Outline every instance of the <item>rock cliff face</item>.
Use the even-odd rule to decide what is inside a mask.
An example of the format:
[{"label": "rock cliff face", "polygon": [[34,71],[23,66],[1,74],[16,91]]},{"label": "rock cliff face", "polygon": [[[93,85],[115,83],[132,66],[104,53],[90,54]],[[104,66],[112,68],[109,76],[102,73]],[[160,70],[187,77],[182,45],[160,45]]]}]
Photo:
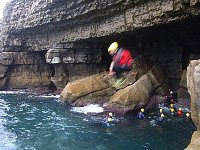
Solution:
[{"label": "rock cliff face", "polygon": [[190,145],[185,149],[188,150],[199,149],[200,147],[200,140],[199,142],[200,136],[200,103],[199,99],[200,93],[200,60],[192,60],[189,65],[187,69],[187,75],[188,83],[187,81],[188,89],[188,90],[191,96],[191,105],[192,119],[195,124],[197,128],[197,131],[193,133],[192,139]]},{"label": "rock cliff face", "polygon": [[[196,46],[198,42],[196,31],[199,31],[198,25],[199,15],[199,1],[193,0],[167,0],[163,1],[157,0],[137,0],[133,1],[127,0],[97,0],[87,1],[83,0],[68,1],[62,0],[13,0],[6,6],[4,13],[1,30],[2,37],[0,42],[3,48],[3,52],[27,52],[39,55],[49,68],[50,79],[51,85],[55,85],[58,89],[63,89],[67,82],[71,81],[93,74],[98,73],[105,70],[110,61],[107,55],[106,50],[108,46],[113,40],[117,40],[121,44],[132,50],[133,54],[136,56],[142,53],[148,53],[151,58],[162,67],[167,75],[171,89],[177,90],[181,77],[183,68],[185,68],[183,60],[186,61],[190,51],[197,51]],[[12,67],[16,64],[10,65],[2,65],[3,69]],[[5,76],[12,76],[10,72]],[[2,78],[2,83],[6,80]],[[0,88],[5,88],[5,85]],[[191,42],[192,40],[192,44],[187,44]]]}]

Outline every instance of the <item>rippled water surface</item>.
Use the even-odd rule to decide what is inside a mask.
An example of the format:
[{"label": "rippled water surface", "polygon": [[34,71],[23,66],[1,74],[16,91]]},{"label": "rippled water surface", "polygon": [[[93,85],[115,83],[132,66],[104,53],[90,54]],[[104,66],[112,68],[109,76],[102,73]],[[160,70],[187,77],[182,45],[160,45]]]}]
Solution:
[{"label": "rippled water surface", "polygon": [[0,92],[0,150],[77,150],[152,150],[182,150],[189,144],[192,133],[196,129],[193,123],[189,120],[181,118],[168,118],[165,122],[157,123],[155,117],[146,117],[146,119],[140,120],[132,116],[124,118],[114,117],[113,123],[109,126],[106,125],[104,116],[92,116],[85,113],[81,113],[80,109],[73,108],[61,102],[55,97],[48,97],[32,95],[27,93],[8,93]]}]

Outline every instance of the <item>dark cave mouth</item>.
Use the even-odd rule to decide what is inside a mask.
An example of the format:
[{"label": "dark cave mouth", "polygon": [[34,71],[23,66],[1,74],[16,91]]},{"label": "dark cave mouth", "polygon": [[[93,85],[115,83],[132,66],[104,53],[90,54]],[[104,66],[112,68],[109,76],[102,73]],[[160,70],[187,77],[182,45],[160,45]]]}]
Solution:
[{"label": "dark cave mouth", "polygon": [[[176,21],[171,23],[144,28],[136,29],[132,31],[129,31],[118,34],[103,37],[84,40],[84,42],[100,43],[101,44],[103,43],[102,55],[103,59],[102,58],[103,63],[108,68],[111,59],[107,52],[107,49],[112,42],[115,41],[119,42],[119,44],[132,51],[134,56],[136,57],[143,54],[148,54],[153,57],[161,57],[161,58],[155,58],[159,60],[155,62],[168,70],[163,72],[165,72],[169,80],[170,88],[176,91],[178,89],[182,74],[184,70],[186,70],[190,60],[193,59],[198,59],[200,55],[200,27],[199,29],[200,23],[200,17],[196,16],[182,21]],[[163,57],[169,57],[168,59],[162,60],[161,59]]]}]

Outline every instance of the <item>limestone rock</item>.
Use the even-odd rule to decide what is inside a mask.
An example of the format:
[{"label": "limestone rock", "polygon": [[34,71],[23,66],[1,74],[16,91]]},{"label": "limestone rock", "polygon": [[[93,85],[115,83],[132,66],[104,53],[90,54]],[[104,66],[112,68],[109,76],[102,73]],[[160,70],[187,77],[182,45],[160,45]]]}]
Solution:
[{"label": "limestone rock", "polygon": [[59,77],[53,76],[55,77],[51,77],[51,80],[58,90],[59,89],[63,89],[66,85],[68,82],[68,77],[66,76],[57,76]]},{"label": "limestone rock", "polygon": [[[138,103],[142,103],[145,104],[153,93],[158,87],[162,85],[165,80],[165,77],[161,70],[155,66],[152,69],[147,72],[148,73],[144,75],[140,78],[133,84],[125,88],[118,91],[111,97],[109,102],[131,107],[133,109]],[[164,93],[166,93],[165,91]]]},{"label": "limestone rock", "polygon": [[188,71],[184,70],[182,76],[179,86],[178,93],[178,102],[185,106],[190,107],[190,94],[188,93],[187,84],[187,72]]},{"label": "limestone rock", "polygon": [[1,82],[0,89],[13,88],[11,89],[20,88],[43,87],[49,87],[51,83],[50,77],[51,78],[52,73],[49,67],[49,65],[45,64],[40,53],[32,52],[1,52],[0,55],[0,64],[1,62],[0,69],[0,84]]},{"label": "limestone rock", "polygon": [[46,54],[46,62],[50,64],[54,64],[69,63],[97,63],[101,62],[101,51],[98,49],[95,50],[91,48],[90,50],[86,49],[82,48],[84,49],[49,49]]},{"label": "limestone rock", "polygon": [[200,148],[200,131],[195,131],[192,136],[191,141],[191,142],[188,146],[188,147],[183,150],[199,150]]},{"label": "limestone rock", "polygon": [[190,0],[190,6],[193,6],[199,3],[200,3],[199,0]]},{"label": "limestone rock", "polygon": [[111,88],[111,87],[115,81],[114,78],[110,77],[107,72],[105,72],[87,77],[77,80],[69,82],[64,89],[60,96],[62,100],[66,101],[71,104],[75,106],[81,106],[86,105],[92,103],[98,103],[103,104],[105,108],[115,108],[122,112],[124,112],[132,109],[139,103],[145,104],[150,97],[154,93],[160,95],[165,95],[168,90],[167,85],[166,78],[159,67],[155,66],[151,67],[151,64],[148,59],[147,61],[145,56],[141,56],[136,58],[133,65],[133,69],[127,73],[123,73],[126,78],[125,82],[120,86],[115,88]]},{"label": "limestone rock", "polygon": [[[114,83],[115,81],[113,76],[113,78],[109,76],[107,72],[104,72],[100,74],[92,75],[91,77],[83,78],[79,80],[73,81],[68,83],[65,88],[61,94],[61,98],[65,100],[67,100],[71,103],[75,103],[75,100],[79,100],[79,104],[81,100],[82,99],[98,99],[99,97],[103,97],[108,100],[110,96],[114,94],[117,90],[122,89],[132,84],[137,81],[137,79],[141,77],[143,75],[151,68],[151,64],[147,58],[146,56],[138,56],[134,61],[133,65],[133,69],[129,72],[125,72],[124,75],[126,78],[125,82],[120,86],[115,89],[110,88]],[[97,87],[92,85],[100,85]],[[84,86],[79,86],[82,85]],[[77,101],[76,104],[78,103]]]},{"label": "limestone rock", "polygon": [[0,78],[1,78],[5,77],[8,71],[8,66],[3,66],[5,65],[0,64]]},{"label": "limestone rock", "polygon": [[22,65],[16,66],[10,70],[10,72],[8,76],[7,77],[8,79],[5,86],[7,87],[5,88],[10,88],[17,89],[24,88],[49,87],[51,83],[50,79],[51,75],[51,70],[50,72],[49,67],[44,64],[42,65]]},{"label": "limestone rock", "polygon": [[200,130],[200,105],[199,101],[200,93],[200,60],[192,60],[187,68],[187,84],[188,90],[191,96],[191,103],[192,119],[195,124],[198,130],[199,128]]},{"label": "limestone rock", "polygon": [[0,53],[2,51],[3,47],[3,37],[2,39],[3,33],[3,26],[2,19],[0,19]]},{"label": "limestone rock", "polygon": [[109,87],[109,85],[104,82],[104,77],[105,73],[103,73],[99,75],[94,75],[81,79],[74,81],[68,83],[62,92],[60,96],[62,100],[67,101],[70,103],[72,103],[77,99],[81,97],[85,96],[93,92],[96,92]]},{"label": "limestone rock", "polygon": [[[85,106],[89,104],[97,104],[102,105],[108,102],[111,95],[113,95],[116,91],[116,90],[110,87],[99,91],[98,91],[91,93],[83,97],[79,98],[74,102],[71,104],[74,106],[79,106],[77,107],[84,106]],[[116,112],[116,110],[113,111]]]},{"label": "limestone rock", "polygon": [[19,65],[24,65],[22,64],[30,65],[35,64],[42,63],[43,60],[42,59],[41,55],[38,53],[21,52],[1,52],[0,55],[0,63],[4,65],[14,65],[12,64]]},{"label": "limestone rock", "polygon": [[[28,48],[33,51],[39,51],[43,49],[47,49],[54,48],[54,45],[63,42],[71,42],[86,39],[102,37],[108,36],[112,34],[121,33],[127,31],[133,31],[145,27],[150,27],[156,25],[164,24],[177,21],[183,19],[191,17],[189,16],[199,15],[200,13],[199,9],[195,7],[199,2],[198,0],[190,0],[190,7],[185,7],[184,2],[189,3],[185,0],[184,1],[178,0],[168,0],[162,1],[158,0],[150,1],[125,1],[121,0],[111,1],[107,0],[101,1],[96,0],[92,1],[54,0],[55,1],[50,0],[44,1],[45,0],[29,1],[20,0],[16,1],[11,1],[6,7],[4,13],[4,32],[6,44],[4,49],[9,49],[6,51],[11,51],[13,46],[21,47],[24,39],[27,47]],[[12,36],[5,35],[7,34],[17,33]]]},{"label": "limestone rock", "polygon": [[3,89],[1,90],[5,89],[8,78],[6,77],[2,78],[0,78],[0,89]]}]

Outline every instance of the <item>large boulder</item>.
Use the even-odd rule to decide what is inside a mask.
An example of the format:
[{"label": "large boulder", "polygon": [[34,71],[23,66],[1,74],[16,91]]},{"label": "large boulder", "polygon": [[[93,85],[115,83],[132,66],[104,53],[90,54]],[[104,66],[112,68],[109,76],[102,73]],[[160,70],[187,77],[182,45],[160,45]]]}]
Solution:
[{"label": "large boulder", "polygon": [[[140,56],[135,59],[132,70],[128,72],[124,72],[123,74],[126,78],[125,82],[120,86],[114,88],[112,86],[115,81],[114,78],[110,77],[107,72],[102,72],[102,73],[90,76],[77,80],[68,83],[62,92],[60,96],[62,100],[74,106],[84,106],[88,104],[102,104],[104,109],[108,109],[120,114],[124,114],[134,109],[136,105],[144,105],[148,103],[148,106],[152,106],[152,103],[159,103],[159,99],[163,98],[151,98],[153,94],[164,96],[168,92],[167,79],[159,66],[155,65],[152,68],[152,65],[148,59],[149,58],[144,56]],[[147,100],[151,99],[152,102]]]},{"label": "large boulder", "polygon": [[[134,109],[136,105],[144,105],[152,102],[148,101],[153,94],[157,93],[156,94],[164,96],[168,90],[168,86],[166,86],[166,78],[159,66],[154,66],[145,74],[143,69],[144,76],[142,73],[141,68],[134,72],[134,69],[127,74],[126,80],[129,80],[123,84],[125,84],[116,89],[111,87],[115,79],[109,77],[106,72],[99,74],[94,75],[71,82],[68,83],[62,92],[60,96],[62,100],[67,102],[74,106],[84,106],[88,104],[102,104],[105,109],[108,109],[120,114],[124,114]],[[133,76],[133,74],[140,74],[142,77]],[[156,103],[154,98],[153,103]],[[140,73],[137,71],[140,70]],[[132,81],[129,79],[133,79]]]},{"label": "large boulder", "polygon": [[46,62],[50,64],[55,64],[66,63],[64,64],[73,63],[97,63],[101,62],[101,57],[102,53],[100,49],[98,48],[96,48],[96,49],[91,46],[92,47],[84,47],[81,45],[83,47],[79,48],[75,47],[67,48],[63,48],[49,49],[46,54]]},{"label": "large boulder", "polygon": [[[110,99],[109,103],[113,103],[121,105],[126,106],[131,109],[134,109],[138,104],[143,105],[145,105],[148,101],[149,99],[156,90],[158,88],[164,83],[165,83],[166,77],[158,66],[154,66],[144,75],[140,78],[133,84],[127,87],[116,92]],[[166,95],[167,89],[163,89],[162,93],[165,93]]]},{"label": "large boulder", "polygon": [[105,73],[101,73],[103,74],[98,74],[90,76],[74,81],[68,83],[62,92],[60,96],[62,100],[66,101],[70,103],[72,103],[79,98],[80,98],[89,94],[95,92],[105,89],[109,87],[109,84],[106,84],[104,81],[104,79]]},{"label": "large boulder", "polygon": [[151,64],[146,56],[140,56],[135,59],[133,66],[133,68],[130,72],[126,72],[122,74],[127,77],[126,78],[125,82],[120,86],[115,88],[111,88],[114,82],[115,82],[114,78],[110,77],[107,72],[103,72],[99,74],[94,75],[79,79],[68,83],[61,94],[61,99],[68,102],[72,104],[73,103],[78,100],[80,102],[76,102],[76,104],[84,104],[79,100],[84,101],[83,99],[95,99],[99,97],[107,97],[108,99],[112,95],[118,90],[122,89],[134,83],[151,68]]}]

